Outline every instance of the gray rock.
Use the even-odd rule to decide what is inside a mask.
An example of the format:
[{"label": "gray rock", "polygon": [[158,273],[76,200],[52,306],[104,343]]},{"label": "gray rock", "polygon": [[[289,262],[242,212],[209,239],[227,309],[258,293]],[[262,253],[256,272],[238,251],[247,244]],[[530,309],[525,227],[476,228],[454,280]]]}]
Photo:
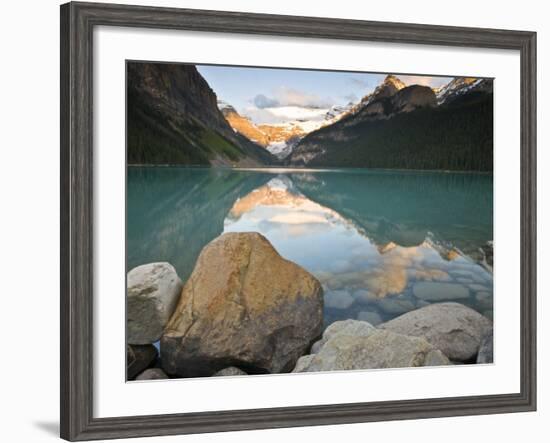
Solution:
[{"label": "gray rock", "polygon": [[493,330],[489,331],[482,339],[476,362],[479,364],[486,364],[493,363]]},{"label": "gray rock", "polygon": [[415,310],[380,325],[379,328],[390,330],[394,332],[407,335],[423,337],[435,347],[440,350],[451,360],[467,361],[475,357],[479,349],[482,338],[492,327],[492,322],[488,319],[472,309],[457,303],[439,303]]},{"label": "gray rock", "polygon": [[213,376],[235,376],[248,375],[247,373],[236,367],[230,366],[214,373]]},{"label": "gray rock", "polygon": [[339,334],[354,336],[367,336],[375,330],[374,326],[367,322],[350,319],[347,320],[337,321],[328,326],[324,332],[322,338],[313,344],[310,353],[314,354],[331,338]]},{"label": "gray rock", "polygon": [[450,365],[452,364],[448,358],[438,349],[434,349],[427,353],[424,361],[423,366],[439,366]]},{"label": "gray rock", "polygon": [[410,311],[415,309],[417,307],[415,305],[410,299],[399,296],[388,296],[377,300],[376,305],[379,309],[388,314],[399,315]]},{"label": "gray rock", "polygon": [[357,316],[357,320],[367,322],[375,326],[383,322],[382,318],[378,313],[370,311],[360,311]]},{"label": "gray rock", "polygon": [[152,365],[158,356],[158,352],[155,346],[151,345],[127,345],[127,379],[132,380],[139,374]]},{"label": "gray rock", "polygon": [[315,354],[309,354],[301,357],[298,360],[295,367],[292,372],[308,372],[307,370],[312,361],[315,356]]},{"label": "gray rock", "polygon": [[312,341],[321,335],[323,323],[323,293],[320,282],[304,269],[280,256],[267,239],[258,232],[225,233],[204,247],[190,276],[183,289],[179,303],[161,339],[161,362],[166,374],[184,377],[197,376],[209,376],[228,366],[247,367],[256,372],[280,373],[291,370],[300,356],[306,352]]},{"label": "gray rock", "polygon": [[136,380],[149,380],[168,379],[169,377],[165,374],[163,370],[159,368],[149,368],[151,369],[147,369],[136,377]]},{"label": "gray rock", "polygon": [[305,356],[299,359],[293,372],[307,372],[387,368],[412,367],[439,364],[446,365],[450,364],[449,360],[424,339],[417,337],[410,337],[385,330],[374,330],[367,335],[348,335],[340,333],[332,337],[322,346],[317,354]]},{"label": "gray rock", "polygon": [[413,293],[418,298],[427,301],[439,301],[452,300],[465,299],[469,298],[469,292],[467,288],[460,284],[434,282],[418,282],[413,285]]},{"label": "gray rock", "polygon": [[325,306],[329,308],[340,309],[346,309],[350,307],[353,303],[354,299],[347,291],[343,290],[333,290],[326,293],[324,298]]},{"label": "gray rock", "polygon": [[136,267],[127,273],[127,339],[129,344],[150,344],[159,340],[169,319],[174,311],[182,289],[182,283],[173,266],[168,263],[151,263]]}]

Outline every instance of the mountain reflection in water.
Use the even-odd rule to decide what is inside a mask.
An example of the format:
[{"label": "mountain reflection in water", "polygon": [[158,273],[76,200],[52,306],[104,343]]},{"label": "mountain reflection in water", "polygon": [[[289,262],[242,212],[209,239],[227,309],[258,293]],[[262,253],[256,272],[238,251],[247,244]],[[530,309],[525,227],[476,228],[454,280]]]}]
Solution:
[{"label": "mountain reflection in water", "polygon": [[487,175],[392,171],[347,170],[273,173],[263,171],[169,168],[128,168],[128,198],[127,243],[128,269],[151,261],[167,261],[173,264],[183,280],[189,276],[200,251],[207,243],[223,232],[254,231],[262,233],[282,256],[304,267],[321,281],[325,290],[325,325],[340,319],[357,318],[377,323],[432,302],[455,300],[472,307],[488,316],[492,315],[492,275],[466,255],[492,240],[492,177]]}]

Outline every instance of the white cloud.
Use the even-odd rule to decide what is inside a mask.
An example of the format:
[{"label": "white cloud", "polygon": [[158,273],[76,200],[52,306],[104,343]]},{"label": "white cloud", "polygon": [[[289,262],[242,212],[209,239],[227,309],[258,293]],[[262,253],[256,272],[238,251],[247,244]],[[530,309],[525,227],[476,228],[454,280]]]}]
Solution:
[{"label": "white cloud", "polygon": [[282,86],[275,91],[275,97],[280,106],[314,107],[323,108],[328,108],[335,102],[329,98],[323,98],[315,94],[311,94],[291,88],[284,86]]},{"label": "white cloud", "polygon": [[297,107],[320,108],[328,108],[336,102],[332,99],[327,97],[320,97],[320,96],[284,86],[281,86],[274,90],[272,98],[263,94],[258,94],[249,101],[256,107],[260,109],[280,107],[287,107],[292,106]]},{"label": "white cloud", "polygon": [[284,106],[280,107],[270,108],[268,109],[274,116],[282,118],[286,120],[319,120],[323,118],[328,110],[328,108],[312,108],[296,106]]},{"label": "white cloud", "polygon": [[270,107],[274,107],[279,105],[279,103],[276,99],[270,98],[266,96],[263,94],[259,94],[255,96],[253,100],[252,100],[256,107],[262,109]]},{"label": "white cloud", "polygon": [[329,108],[315,108],[299,106],[284,106],[265,108],[261,109],[255,106],[251,106],[244,109],[241,114],[247,116],[257,124],[272,124],[285,123],[293,121],[305,121],[318,122],[323,120]]}]

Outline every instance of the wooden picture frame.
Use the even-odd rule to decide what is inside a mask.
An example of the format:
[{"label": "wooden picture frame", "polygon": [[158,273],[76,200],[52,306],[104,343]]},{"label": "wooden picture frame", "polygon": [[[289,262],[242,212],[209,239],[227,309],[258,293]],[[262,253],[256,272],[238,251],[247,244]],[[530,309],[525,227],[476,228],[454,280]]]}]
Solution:
[{"label": "wooden picture frame", "polygon": [[[69,3],[61,6],[61,327],[61,437],[70,441],[303,426],[529,411],[536,409],[536,34],[532,32],[318,18],[87,3]],[[101,25],[110,26],[256,34],[310,38],[337,39],[517,50],[521,58],[521,294],[521,389],[519,394],[509,394],[345,404],[127,417],[93,418],[93,394],[93,207],[92,80],[93,28]]]}]

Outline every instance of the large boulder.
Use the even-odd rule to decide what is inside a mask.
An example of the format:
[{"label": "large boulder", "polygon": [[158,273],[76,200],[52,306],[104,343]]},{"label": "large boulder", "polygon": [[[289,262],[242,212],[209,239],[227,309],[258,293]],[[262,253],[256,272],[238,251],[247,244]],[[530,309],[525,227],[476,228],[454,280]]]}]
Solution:
[{"label": "large boulder", "polygon": [[483,337],[492,327],[492,322],[488,319],[472,309],[457,303],[448,302],[431,305],[409,312],[377,327],[405,335],[422,337],[444,353],[450,360],[463,361],[471,361],[477,354]]},{"label": "large boulder", "polygon": [[483,338],[481,342],[476,361],[476,363],[481,364],[486,364],[493,363],[493,330],[491,329]]},{"label": "large boulder", "polygon": [[308,349],[313,340],[321,335],[323,320],[323,292],[319,281],[299,266],[281,257],[265,237],[257,233],[226,233],[209,243],[202,251],[191,276],[184,286],[180,300],[161,340],[162,365],[167,373],[182,376],[208,376],[228,366],[237,366],[251,373],[277,373],[291,370],[300,356]]},{"label": "large boulder", "polygon": [[146,369],[153,365],[158,356],[158,352],[154,345],[127,345],[127,379],[130,380],[134,379],[137,375],[141,373]]},{"label": "large boulder", "polygon": [[323,344],[316,354],[307,355],[299,359],[293,372],[306,372],[367,369],[413,367],[422,366],[449,365],[450,363],[446,356],[425,340],[418,337],[411,337],[384,330],[373,329],[366,335],[351,335],[344,332],[336,334]]},{"label": "large boulder", "polygon": [[322,338],[312,345],[310,353],[313,354],[317,353],[328,340],[339,334],[353,336],[367,336],[376,329],[369,322],[350,319],[345,320],[337,321],[328,326],[323,333]]},{"label": "large boulder", "polygon": [[172,265],[162,262],[142,265],[135,268],[128,272],[127,279],[127,340],[129,344],[141,345],[154,343],[159,340],[175,308],[183,286],[181,281]]}]

